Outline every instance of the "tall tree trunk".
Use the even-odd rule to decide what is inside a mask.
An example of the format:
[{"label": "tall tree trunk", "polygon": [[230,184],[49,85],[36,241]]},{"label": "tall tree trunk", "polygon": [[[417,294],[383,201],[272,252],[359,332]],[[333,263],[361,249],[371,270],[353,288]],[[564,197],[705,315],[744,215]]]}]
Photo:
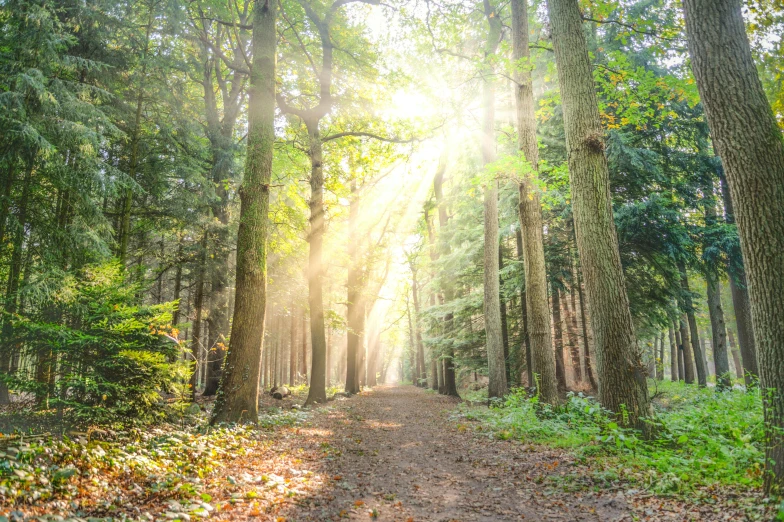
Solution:
[{"label": "tall tree trunk", "polygon": [[684,344],[682,334],[685,324],[680,317],[674,326],[677,346],[678,374],[678,380],[686,381],[686,371],[684,359]]},{"label": "tall tree trunk", "polygon": [[324,230],[324,206],[323,199],[324,183],[322,150],[323,146],[318,127],[318,122],[307,122],[310,146],[311,174],[310,182],[311,194],[309,203],[310,211],[309,257],[308,270],[309,303],[311,334],[311,370],[310,385],[306,405],[326,402],[326,345],[323,300],[323,276],[322,253]]},{"label": "tall tree trunk", "polygon": [[683,380],[688,384],[694,383],[695,376],[694,363],[694,359],[688,323],[688,319],[685,313],[681,315],[679,324],[680,326],[680,348],[681,356],[683,359]]},{"label": "tall tree trunk", "polygon": [[[11,361],[14,357],[15,345],[12,341],[13,328],[8,318],[17,312],[18,306],[18,300],[19,280],[22,272],[23,254],[23,247],[26,234],[27,218],[34,165],[31,160],[22,183],[22,190],[18,206],[17,225],[14,236],[4,302],[4,308],[5,316],[2,322],[2,338],[0,342],[0,373],[9,374],[11,367]],[[10,404],[10,394],[6,383],[0,379],[0,404]]]},{"label": "tall tree trunk", "polygon": [[357,365],[361,334],[360,330],[361,325],[360,316],[364,316],[364,307],[361,302],[362,281],[360,263],[357,254],[357,246],[359,242],[357,230],[357,224],[359,209],[358,191],[356,181],[351,180],[351,198],[349,204],[348,234],[349,238],[348,250],[349,254],[349,262],[347,280],[347,327],[346,373],[345,392],[352,394],[359,393],[358,370]]},{"label": "tall tree trunk", "polygon": [[657,380],[663,381],[664,377],[664,363],[665,359],[664,334],[662,333],[659,337],[659,350],[656,368],[657,370]]},{"label": "tall tree trunk", "polygon": [[196,313],[193,324],[193,330],[191,344],[191,353],[194,363],[193,370],[190,380],[190,385],[191,401],[195,401],[199,380],[198,378],[200,367],[201,354],[205,353],[207,362],[211,356],[209,349],[205,350],[204,341],[206,330],[203,320],[204,283],[206,266],[206,257],[207,233],[204,231],[200,245],[200,250],[197,271],[194,305]]},{"label": "tall tree trunk", "polygon": [[181,306],[180,302],[182,282],[182,270],[183,266],[182,255],[182,239],[178,237],[178,243],[176,256],[175,260],[176,266],[173,295],[173,300],[177,302],[177,306],[173,313],[172,320],[172,326],[176,327],[179,323],[181,312]]},{"label": "tall tree trunk", "polygon": [[[529,387],[535,386],[532,356],[532,352],[529,334],[529,325],[527,305],[526,287],[523,285],[520,290],[521,318],[521,336],[525,357],[525,363],[527,383]],[[518,259],[524,263],[522,233],[519,227],[516,232],[516,242]],[[550,350],[548,349],[546,355],[549,357]],[[546,319],[549,323],[549,312]],[[547,333],[549,336],[549,327]]]},{"label": "tall tree trunk", "polygon": [[581,267],[577,266],[577,287],[580,306],[581,319],[583,336],[584,351],[583,355],[587,376],[592,389],[598,390],[598,384],[594,374],[591,356],[591,342],[592,338],[589,334],[589,328],[590,324],[587,318],[586,309],[587,304],[583,293],[582,272]]},{"label": "tall tree trunk", "polygon": [[[501,328],[499,293],[498,243],[499,239],[498,204],[498,183],[495,179],[487,182],[484,187],[484,317],[486,336],[486,347],[488,362],[488,398],[504,397],[508,391]],[[496,160],[495,141],[495,107],[494,78],[491,60],[500,41],[502,25],[498,14],[488,0],[483,0],[485,14],[489,27],[484,51],[485,61],[483,68],[483,92],[482,96],[483,116],[482,151],[483,165],[487,165]]]},{"label": "tall tree trunk", "polygon": [[499,273],[503,270],[503,255],[502,246],[499,242],[498,254],[499,276],[499,292],[501,327],[503,352],[504,356],[506,373],[506,379],[508,386],[513,386],[513,381],[511,373],[512,366],[511,364],[509,350],[509,339],[507,313],[507,305],[502,292],[500,289],[502,285],[502,280]]},{"label": "tall tree trunk", "polygon": [[[698,385],[703,387],[707,385],[707,379],[703,353],[699,337],[699,333],[696,321],[695,310],[692,300],[688,276],[685,266],[681,261],[678,266],[681,276],[684,309],[688,324],[691,353],[688,353],[689,357],[693,357],[698,383]],[[686,364],[691,364],[691,360]]]},{"label": "tall tree trunk", "polygon": [[759,78],[752,56],[739,0],[684,0],[685,19],[693,70],[715,146],[723,163],[732,198],[748,278],[753,327],[760,371],[766,431],[766,461],[765,488],[767,492],[779,493],[784,486],[784,278],[784,146],[781,134]]},{"label": "tall tree trunk", "polygon": [[515,70],[516,88],[516,117],[519,149],[530,166],[530,173],[525,175],[519,186],[519,209],[525,280],[525,309],[527,317],[526,342],[530,344],[529,385],[533,386],[535,378],[539,396],[543,402],[552,404],[558,401],[557,389],[556,366],[553,349],[543,241],[543,233],[540,198],[536,185],[539,157],[536,129],[535,109],[531,71],[527,63],[530,59],[529,44],[528,9],[527,0],[512,0],[512,13],[513,58],[517,62],[526,62]]},{"label": "tall tree trunk", "polygon": [[[724,313],[721,302],[719,274],[715,267],[705,266],[705,277],[707,289],[707,301],[711,326],[711,333],[713,356],[717,386],[721,388],[731,387],[731,377],[729,371],[729,362],[726,341],[726,331]],[[715,227],[717,220],[716,207],[712,180],[710,185],[706,186],[703,191],[705,199],[705,218],[706,228]]]},{"label": "tall tree trunk", "polygon": [[610,197],[609,175],[592,70],[582,26],[582,20],[577,0],[547,0],[561,91],[572,195],[573,217],[580,258],[582,264],[596,345],[599,380],[599,399],[604,407],[616,413],[627,412],[622,419],[646,433],[651,429],[643,419],[652,413],[644,370],[637,346],[621,262]]},{"label": "tall tree trunk", "polygon": [[741,361],[741,357],[736,345],[733,331],[731,329],[727,329],[729,346],[732,354],[733,360],[735,367],[736,376],[739,380],[744,378],[744,368]]},{"label": "tall tree trunk", "polygon": [[10,164],[6,168],[2,169],[3,183],[3,192],[2,197],[0,200],[0,245],[5,245],[5,233],[10,212],[12,191],[14,184],[14,179],[16,163],[14,160],[9,160]]},{"label": "tall tree trunk", "polygon": [[567,337],[569,341],[570,353],[570,358],[572,362],[574,378],[577,383],[582,382],[580,348],[576,328],[576,320],[575,315],[569,306],[570,299],[564,299],[560,300],[563,307]]},{"label": "tall tree trunk", "polygon": [[289,375],[288,384],[292,386],[296,385],[297,353],[297,325],[294,301],[291,302],[289,317],[290,323],[289,361]]},{"label": "tall tree trunk", "polygon": [[675,330],[671,324],[668,329],[669,336],[670,352],[670,359],[671,381],[675,382],[679,381],[678,349],[678,346],[675,340]]},{"label": "tall tree trunk", "polygon": [[[417,345],[415,341],[415,336],[410,304],[407,297],[406,302],[406,314],[408,322],[409,332],[409,351],[408,355],[409,371],[412,384],[419,386],[418,379],[420,372],[419,361],[417,355]],[[405,378],[404,374],[401,372],[401,379]]]},{"label": "tall tree trunk", "polygon": [[360,390],[367,385],[367,360],[368,340],[366,328],[368,313],[368,308],[372,309],[372,306],[369,307],[367,302],[363,308],[363,313],[361,317],[361,330],[362,334],[360,338],[358,349],[358,360],[357,365],[358,371],[358,375],[357,379]]},{"label": "tall tree trunk", "polygon": [[[448,217],[446,205],[443,195],[443,179],[446,165],[445,158],[442,157],[439,167],[434,178],[434,194],[438,208],[439,226],[439,231],[442,236],[439,242],[440,246],[440,256],[444,256],[449,254],[450,250],[449,242],[443,237],[448,221]],[[456,384],[455,357],[453,345],[450,341],[447,347],[442,369],[443,381],[443,394],[456,397],[459,397]],[[444,285],[444,300],[449,303],[454,297],[454,291],[452,285],[447,282]],[[452,332],[454,320],[452,313],[447,313],[444,318],[444,326],[445,332]],[[508,342],[505,348],[508,354]]]},{"label": "tall tree trunk", "polygon": [[412,270],[412,294],[414,306],[414,312],[415,336],[417,356],[417,365],[419,369],[416,383],[418,386],[427,387],[427,368],[425,362],[424,347],[422,339],[421,312],[419,297],[418,280],[417,282],[416,272]]},{"label": "tall tree trunk", "polygon": [[[744,262],[742,258],[728,264],[729,281],[733,305],[743,366],[742,370],[746,386],[754,385],[759,376],[759,370],[757,353],[751,315],[751,310]],[[728,184],[722,170],[721,177],[721,187],[725,213],[725,221],[729,224],[735,224],[734,210]]]},{"label": "tall tree trunk", "polygon": [[563,353],[563,339],[561,315],[560,296],[559,290],[553,283],[552,288],[552,315],[554,335],[554,353],[556,368],[556,376],[558,385],[560,389],[565,390],[566,386],[565,365]]},{"label": "tall tree trunk", "polygon": [[269,232],[269,189],[272,167],[274,140],[276,33],[275,29],[276,3],[271,0],[255,0],[252,45],[253,63],[251,73],[248,112],[249,127],[245,175],[239,191],[241,205],[237,246],[236,297],[229,348],[227,352],[211,423],[248,421],[257,422],[258,406],[260,360],[265,323],[267,268],[267,239]]}]

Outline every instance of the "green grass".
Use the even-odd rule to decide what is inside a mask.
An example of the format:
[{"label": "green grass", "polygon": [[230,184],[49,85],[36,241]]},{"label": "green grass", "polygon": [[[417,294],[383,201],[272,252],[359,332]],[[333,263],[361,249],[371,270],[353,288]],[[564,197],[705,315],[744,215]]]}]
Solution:
[{"label": "green grass", "polygon": [[513,438],[573,451],[579,462],[591,465],[600,473],[621,477],[655,493],[686,493],[705,486],[726,485],[747,488],[755,488],[761,486],[763,466],[763,425],[761,399],[758,389],[748,392],[737,390],[720,392],[713,388],[702,389],[678,383],[658,382],[656,386],[655,419],[657,434],[653,440],[642,440],[635,431],[622,428],[592,397],[571,394],[565,403],[555,408],[541,405],[521,392],[513,392],[502,405],[488,409],[463,406],[458,410],[460,416],[479,421],[482,428],[490,430],[497,438],[507,439]]}]

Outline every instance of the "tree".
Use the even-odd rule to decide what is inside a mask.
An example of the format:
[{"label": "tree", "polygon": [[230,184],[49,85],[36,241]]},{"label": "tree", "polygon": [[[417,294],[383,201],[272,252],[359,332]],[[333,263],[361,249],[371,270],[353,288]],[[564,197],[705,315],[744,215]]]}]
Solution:
[{"label": "tree", "polygon": [[615,413],[627,412],[629,424],[645,432],[649,431],[645,418],[651,413],[645,373],[637,346],[621,263],[610,198],[609,174],[594,82],[577,0],[548,0],[548,11],[552,28],[555,55],[563,104],[563,114],[572,194],[575,232],[583,270],[597,352],[600,402]]},{"label": "tree", "polygon": [[258,396],[261,350],[265,322],[267,271],[267,238],[269,234],[269,195],[273,156],[274,134],[276,36],[275,25],[277,5],[273,0],[256,0],[253,16],[253,33],[252,40],[253,62],[250,78],[248,151],[246,160],[245,175],[240,191],[241,208],[237,247],[237,267],[236,298],[230,343],[212,416],[211,423],[248,421],[256,423],[258,412]]},{"label": "tree", "polygon": [[[485,182],[484,189],[484,315],[488,361],[488,371],[489,381],[488,394],[490,398],[503,397],[508,391],[501,327],[498,255],[498,180],[492,179]],[[483,0],[484,12],[489,28],[486,38],[484,53],[482,104],[483,108],[482,139],[482,154],[484,165],[488,165],[496,159],[495,144],[495,131],[494,82],[492,61],[501,38],[501,21],[498,13],[488,0]]]},{"label": "tree", "polygon": [[540,398],[543,402],[552,403],[557,402],[557,391],[549,309],[547,294],[547,280],[544,254],[541,205],[535,181],[539,161],[532,79],[530,64],[528,13],[527,0],[512,0],[512,31],[516,86],[515,85],[518,145],[529,170],[523,174],[523,178],[519,185],[519,210],[522,238],[523,258],[525,270],[525,309],[527,317],[527,335],[530,345],[532,370]]},{"label": "tree", "polygon": [[766,429],[766,466],[765,489],[770,492],[778,492],[784,485],[784,375],[781,370],[784,359],[784,274],[784,142],[759,78],[752,57],[739,0],[684,0],[683,4],[692,67],[711,131],[714,145],[722,161],[732,200],[748,277],[752,319],[759,363]]}]

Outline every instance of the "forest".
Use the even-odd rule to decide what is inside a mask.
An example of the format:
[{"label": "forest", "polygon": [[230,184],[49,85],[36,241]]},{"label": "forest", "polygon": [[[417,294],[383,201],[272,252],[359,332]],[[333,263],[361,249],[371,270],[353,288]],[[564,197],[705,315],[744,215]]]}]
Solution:
[{"label": "forest", "polygon": [[531,520],[784,520],[784,3],[779,0],[0,0],[0,522],[131,520],[367,520],[457,522]]}]

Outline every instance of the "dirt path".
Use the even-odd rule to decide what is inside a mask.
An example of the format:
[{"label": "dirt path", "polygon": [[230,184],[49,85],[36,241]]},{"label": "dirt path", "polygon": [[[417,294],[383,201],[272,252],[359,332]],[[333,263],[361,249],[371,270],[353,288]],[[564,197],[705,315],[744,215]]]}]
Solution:
[{"label": "dirt path", "polygon": [[317,483],[310,483],[306,493],[276,511],[275,516],[290,521],[351,519],[356,520],[423,521],[599,520],[606,521],[631,519],[627,502],[613,494],[565,493],[545,477],[566,472],[570,464],[563,462],[563,453],[535,451],[518,442],[494,440],[458,426],[447,415],[457,402],[410,386],[400,387],[381,387],[353,398],[336,402],[329,411],[314,415],[309,427],[298,429],[297,438],[301,459],[297,459]]}]

